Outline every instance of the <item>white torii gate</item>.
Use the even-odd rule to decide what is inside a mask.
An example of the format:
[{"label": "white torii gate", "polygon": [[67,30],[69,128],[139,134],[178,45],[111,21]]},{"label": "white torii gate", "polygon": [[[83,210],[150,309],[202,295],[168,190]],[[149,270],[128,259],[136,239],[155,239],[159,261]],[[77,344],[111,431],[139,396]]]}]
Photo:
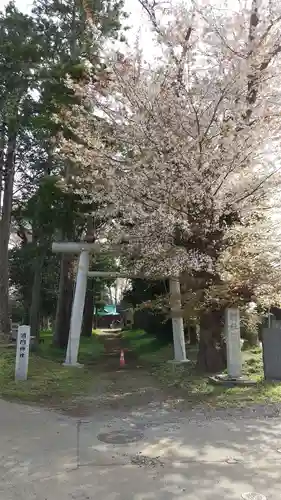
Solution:
[{"label": "white torii gate", "polygon": [[[131,277],[125,273],[94,271],[89,271],[89,253],[100,253],[104,252],[113,254],[118,252],[117,247],[110,250],[103,249],[101,245],[94,243],[87,243],[61,242],[52,244],[52,251],[56,253],[67,253],[80,254],[71,316],[69,336],[66,357],[64,365],[69,366],[81,366],[77,363],[80,340],[88,276],[89,277],[114,278],[120,277],[126,278]],[[189,362],[186,356],[183,319],[182,315],[180,285],[179,279],[175,277],[169,277],[170,299],[172,318],[174,353],[174,363],[180,363]]]}]

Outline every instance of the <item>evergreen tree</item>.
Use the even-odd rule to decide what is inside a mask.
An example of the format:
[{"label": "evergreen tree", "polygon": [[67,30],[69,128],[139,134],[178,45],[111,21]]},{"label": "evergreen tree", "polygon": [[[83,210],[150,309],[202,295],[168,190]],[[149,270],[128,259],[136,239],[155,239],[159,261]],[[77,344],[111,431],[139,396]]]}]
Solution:
[{"label": "evergreen tree", "polygon": [[38,88],[38,73],[44,54],[41,42],[41,36],[36,30],[36,23],[31,17],[18,11],[13,3],[9,3],[4,12],[0,14],[0,273],[1,277],[0,284],[0,333],[6,335],[10,332],[9,304],[8,297],[9,292],[8,271],[8,249],[11,225],[11,217],[14,187],[16,168],[21,160],[19,152],[22,135],[34,111],[34,93]]},{"label": "evergreen tree", "polygon": [[[50,247],[52,239],[80,240],[85,231],[91,232],[89,212],[93,213],[94,207],[92,203],[87,207],[80,205],[72,194],[64,195],[54,182],[57,176],[69,182],[71,161],[56,157],[56,145],[59,134],[68,135],[69,131],[63,123],[57,121],[55,117],[62,107],[66,109],[77,103],[77,99],[66,83],[68,74],[73,79],[94,79],[104,71],[101,55],[105,43],[110,39],[115,40],[122,37],[121,29],[123,1],[113,0],[98,0],[86,5],[75,0],[35,0],[31,16],[21,14],[11,2],[0,19],[0,41],[1,45],[0,68],[0,98],[1,106],[0,117],[1,145],[0,166],[0,205],[1,209],[0,224],[0,269],[1,273],[0,294],[0,323],[2,333],[8,333],[10,328],[8,310],[8,245],[11,227],[11,218],[13,203],[17,208],[14,214],[16,228],[19,223],[28,227],[32,234],[32,243],[21,240],[19,247],[11,252],[11,283],[16,285],[17,280],[14,272],[21,259],[32,259],[32,264],[26,261],[25,270],[30,269],[29,285],[32,281],[32,291],[25,303],[29,304],[32,334],[38,336],[39,328],[40,308],[44,311],[44,283],[46,266],[50,258]],[[54,341],[61,346],[66,345],[69,326],[74,264],[72,256],[62,256],[59,289],[59,294]],[[95,229],[105,223],[95,218]],[[40,291],[43,293],[40,307]],[[18,173],[15,183],[15,168]]]}]

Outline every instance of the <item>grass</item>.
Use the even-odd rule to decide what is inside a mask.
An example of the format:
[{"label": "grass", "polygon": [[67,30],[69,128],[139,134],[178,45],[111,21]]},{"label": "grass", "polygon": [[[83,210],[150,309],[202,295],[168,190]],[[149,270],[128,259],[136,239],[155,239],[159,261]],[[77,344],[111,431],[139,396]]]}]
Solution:
[{"label": "grass", "polygon": [[277,403],[281,402],[281,383],[268,382],[264,381],[263,374],[262,352],[260,348],[256,348],[242,352],[243,360],[243,374],[250,379],[256,381],[256,385],[247,387],[231,387],[229,388],[210,384],[208,375],[199,373],[195,370],[195,363],[197,352],[196,348],[187,348],[188,359],[191,359],[191,363],[186,365],[175,365],[167,363],[167,361],[173,359],[173,349],[172,345],[168,345],[164,346],[154,341],[152,337],[140,331],[129,331],[123,333],[124,337],[131,346],[138,354],[141,360],[150,365],[151,372],[160,382],[163,386],[177,389],[185,400],[189,400],[192,405],[203,404],[210,407],[244,407],[252,404],[264,404]]},{"label": "grass", "polygon": [[[94,363],[101,355],[104,351],[104,347],[99,341],[94,330],[92,337],[81,337],[79,351],[78,360],[81,364],[90,365]],[[39,345],[37,352],[40,357],[46,359],[55,360],[59,362],[63,362],[65,358],[65,350],[57,348],[52,345],[52,332],[47,330],[48,331],[42,331],[40,337],[44,342]]]},{"label": "grass", "polygon": [[51,332],[46,331],[40,336],[45,340],[35,352],[30,351],[28,377],[27,381],[14,381],[15,359],[15,348],[0,347],[0,397],[28,402],[57,402],[69,399],[81,394],[89,391],[92,381],[93,372],[91,370],[91,366],[103,352],[104,348],[94,335],[90,338],[82,338],[79,353],[79,361],[85,365],[83,368],[69,368],[62,366],[62,362],[65,356],[64,350],[53,347],[51,343]]},{"label": "grass", "polygon": [[122,337],[126,343],[128,343],[130,346],[139,356],[144,358],[149,357],[154,353],[158,353],[163,345],[155,338],[147,334],[142,330],[126,330],[122,332]]},{"label": "grass", "polygon": [[[133,349],[140,359],[163,386],[173,388],[178,391],[179,396],[189,402],[193,406],[200,404],[211,407],[240,407],[256,404],[279,403],[281,399],[281,384],[263,382],[262,350],[258,348],[243,352],[243,371],[245,375],[256,381],[256,386],[227,388],[210,384],[207,376],[195,371],[195,362],[197,353],[196,349],[188,348],[188,356],[192,362],[186,365],[177,366],[167,363],[168,359],[173,359],[173,349],[171,345],[164,345],[153,337],[148,335],[143,331],[124,331],[122,335],[125,343]],[[51,331],[44,331],[41,336],[44,340],[36,351],[30,353],[28,381],[14,381],[15,355],[15,348],[0,346],[0,397],[28,402],[59,403],[86,394],[90,391],[93,381],[98,372],[92,368],[103,353],[104,348],[99,339],[98,332],[94,332],[91,338],[82,337],[79,352],[79,361],[84,364],[84,368],[69,368],[61,366],[65,356],[65,351],[52,347]]]}]

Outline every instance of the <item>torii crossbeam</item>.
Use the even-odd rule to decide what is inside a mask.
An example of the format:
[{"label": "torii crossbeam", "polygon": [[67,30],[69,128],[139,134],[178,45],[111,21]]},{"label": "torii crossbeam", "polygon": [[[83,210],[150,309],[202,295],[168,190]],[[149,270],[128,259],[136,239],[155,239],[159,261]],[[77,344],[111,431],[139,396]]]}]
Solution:
[{"label": "torii crossbeam", "polygon": [[[89,271],[89,253],[104,253],[118,255],[118,248],[113,247],[109,249],[97,243],[57,242],[52,244],[52,251],[56,253],[67,253],[80,254],[77,273],[71,316],[69,336],[66,357],[64,365],[69,366],[81,366],[78,362],[78,356],[86,292],[88,277],[113,278],[137,278],[138,276],[115,272],[99,271]],[[178,277],[166,276],[169,280],[170,294],[170,299],[172,318],[174,353],[174,363],[182,363],[190,361],[186,357],[183,320],[182,315],[181,300],[180,283]]]}]

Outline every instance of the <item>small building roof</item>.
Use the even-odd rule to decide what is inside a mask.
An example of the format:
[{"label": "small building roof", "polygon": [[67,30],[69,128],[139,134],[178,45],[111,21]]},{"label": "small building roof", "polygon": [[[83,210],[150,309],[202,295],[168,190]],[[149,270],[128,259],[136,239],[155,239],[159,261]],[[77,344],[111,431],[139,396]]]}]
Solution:
[{"label": "small building roof", "polygon": [[104,308],[99,308],[96,313],[96,309],[95,307],[95,312],[97,316],[119,316],[119,314],[116,310],[116,305],[106,305],[102,307]]}]

